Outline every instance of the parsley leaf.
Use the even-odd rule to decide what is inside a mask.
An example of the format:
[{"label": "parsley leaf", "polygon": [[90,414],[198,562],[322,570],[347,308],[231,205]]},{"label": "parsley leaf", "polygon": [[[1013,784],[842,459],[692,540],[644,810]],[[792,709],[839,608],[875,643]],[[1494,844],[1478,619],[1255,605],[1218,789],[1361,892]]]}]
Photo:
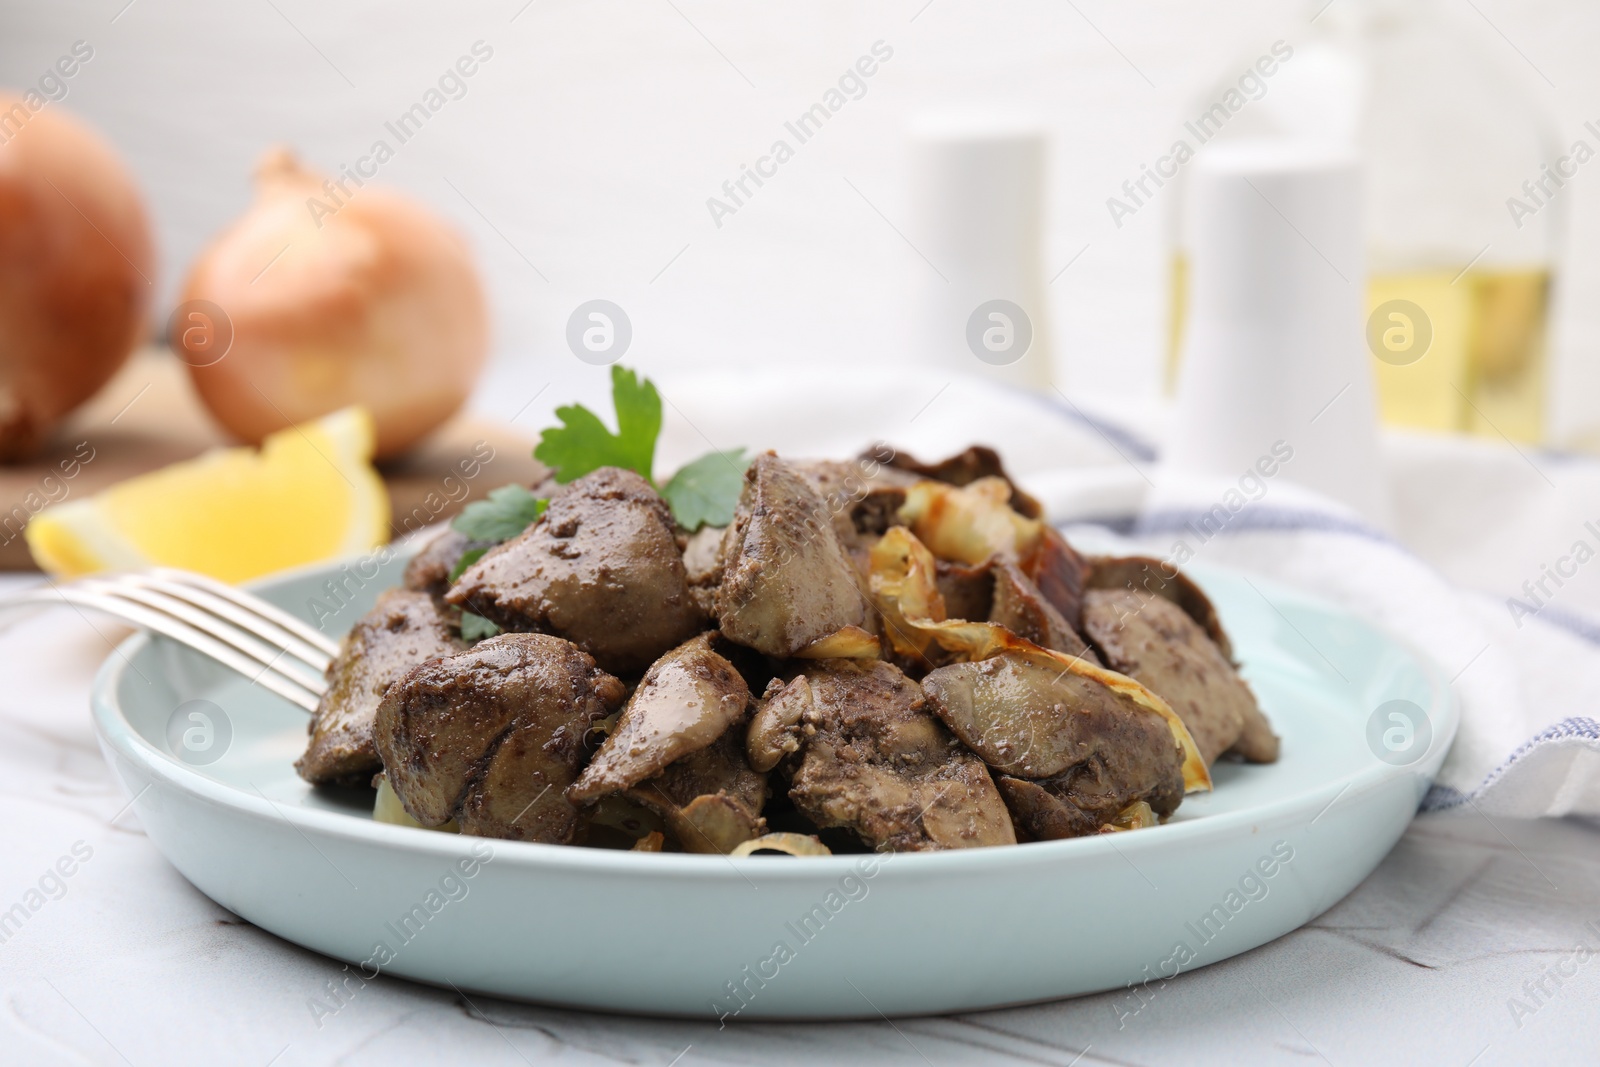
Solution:
[{"label": "parsley leaf", "polygon": [[501,633],[500,627],[489,620],[472,612],[463,610],[461,614],[460,627],[461,636],[464,641],[473,642]]},{"label": "parsley leaf", "polygon": [[[657,440],[662,426],[662,400],[653,382],[618,364],[611,368],[613,405],[618,429],[611,431],[596,413],[578,404],[555,409],[562,425],[543,430],[533,456],[551,468],[558,482],[565,484],[607,465],[631,470],[654,483],[652,470]],[[691,532],[706,524],[725,525],[730,521],[742,487],[743,473],[749,462],[742,447],[726,452],[712,452],[682,467],[660,491],[680,525]]]},{"label": "parsley leaf", "polygon": [[[452,527],[472,540],[497,542],[507,540],[519,534],[542,515],[549,501],[542,498],[535,498],[527,488],[518,484],[509,484],[490,491],[487,499],[469,503],[452,522]],[[452,580],[458,575],[452,574]]]},{"label": "parsley leaf", "polygon": [[663,487],[661,494],[668,503],[679,525],[692,532],[702,525],[724,526],[731,522],[743,485],[745,471],[751,461],[742,447],[725,452],[711,452],[681,467]]},{"label": "parsley leaf", "polygon": [[453,585],[469,567],[489,551],[487,547],[466,550],[449,573],[448,580]]},{"label": "parsley leaf", "polygon": [[595,413],[580,405],[558,407],[555,413],[564,425],[543,430],[533,456],[553,469],[558,482],[566,484],[603,466],[630,469],[650,481],[657,438],[662,424],[662,401],[653,383],[618,365],[612,367],[612,395],[618,430],[612,433]]}]

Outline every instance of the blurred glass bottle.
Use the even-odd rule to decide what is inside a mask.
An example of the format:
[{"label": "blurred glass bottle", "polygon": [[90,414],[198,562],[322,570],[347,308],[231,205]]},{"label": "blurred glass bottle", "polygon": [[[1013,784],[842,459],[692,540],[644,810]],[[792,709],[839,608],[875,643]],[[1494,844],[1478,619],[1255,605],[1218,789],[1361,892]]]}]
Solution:
[{"label": "blurred glass bottle", "polygon": [[[1368,334],[1383,359],[1373,358],[1381,415],[1390,424],[1445,431],[1466,431],[1535,442],[1545,440],[1548,383],[1546,341],[1552,270],[1563,225],[1561,188],[1577,166],[1559,149],[1553,121],[1482,41],[1435,0],[1311,0],[1307,33],[1262,54],[1274,56],[1270,77],[1255,57],[1245,57],[1200,103],[1185,128],[1187,140],[1273,136],[1332,140],[1357,146],[1365,165]],[[1168,218],[1171,259],[1168,382],[1171,386],[1181,354],[1187,296],[1187,234],[1181,169]]]}]

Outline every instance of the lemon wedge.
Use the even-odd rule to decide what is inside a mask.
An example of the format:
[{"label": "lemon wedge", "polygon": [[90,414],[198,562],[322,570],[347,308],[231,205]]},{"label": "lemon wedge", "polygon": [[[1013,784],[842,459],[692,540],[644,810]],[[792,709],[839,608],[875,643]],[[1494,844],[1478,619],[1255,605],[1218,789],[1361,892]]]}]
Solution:
[{"label": "lemon wedge", "polygon": [[387,540],[389,523],[388,491],[371,464],[376,431],[371,416],[362,408],[348,408],[268,436],[259,448],[223,448],[122,482],[88,498],[64,502],[41,511],[26,527],[25,536],[35,561],[48,573],[69,578],[97,571],[161,565],[184,568],[234,583],[290,567],[366,551]]}]

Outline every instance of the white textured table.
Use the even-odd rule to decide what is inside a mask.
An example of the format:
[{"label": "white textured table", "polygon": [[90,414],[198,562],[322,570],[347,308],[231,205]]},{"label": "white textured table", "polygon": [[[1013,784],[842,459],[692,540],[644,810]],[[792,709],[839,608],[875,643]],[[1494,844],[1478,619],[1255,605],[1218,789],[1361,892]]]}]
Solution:
[{"label": "white textured table", "polygon": [[[1582,943],[1600,957],[1600,830],[1579,820],[1493,823],[1476,814],[1424,817],[1361,888],[1308,927],[1251,953],[1150,988],[1143,1002],[1129,992],[957,1017],[835,1024],[707,1024],[595,1015],[475,998],[382,977],[330,1017],[313,1010],[341,967],[242,922],[188,886],[145,838],[97,750],[85,710],[89,676],[119,632],[61,610],[0,635],[0,787],[8,802],[6,846],[0,853],[0,910],[39,890],[44,902],[0,942],[0,1064],[96,1063],[385,1064],[420,1062],[681,1064],[736,1063],[1303,1064],[1593,1063],[1600,1050],[1600,960],[1572,950]],[[48,875],[65,856],[70,878]]]}]

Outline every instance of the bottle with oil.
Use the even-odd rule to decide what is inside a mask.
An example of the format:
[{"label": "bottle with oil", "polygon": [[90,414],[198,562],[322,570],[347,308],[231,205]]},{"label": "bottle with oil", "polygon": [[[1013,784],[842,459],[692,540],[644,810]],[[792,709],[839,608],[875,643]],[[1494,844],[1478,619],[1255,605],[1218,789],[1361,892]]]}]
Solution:
[{"label": "bottle with oil", "polygon": [[[1564,220],[1563,188],[1592,150],[1558,147],[1552,122],[1527,89],[1541,76],[1486,26],[1474,26],[1435,0],[1312,0],[1304,27],[1234,64],[1186,118],[1187,140],[1245,137],[1320,139],[1357,146],[1365,163],[1368,337],[1382,417],[1389,424],[1541,442],[1547,438],[1548,389],[1547,330],[1554,259]],[[1171,288],[1168,379],[1173,381],[1184,335],[1187,230],[1181,187],[1170,195]]]}]

